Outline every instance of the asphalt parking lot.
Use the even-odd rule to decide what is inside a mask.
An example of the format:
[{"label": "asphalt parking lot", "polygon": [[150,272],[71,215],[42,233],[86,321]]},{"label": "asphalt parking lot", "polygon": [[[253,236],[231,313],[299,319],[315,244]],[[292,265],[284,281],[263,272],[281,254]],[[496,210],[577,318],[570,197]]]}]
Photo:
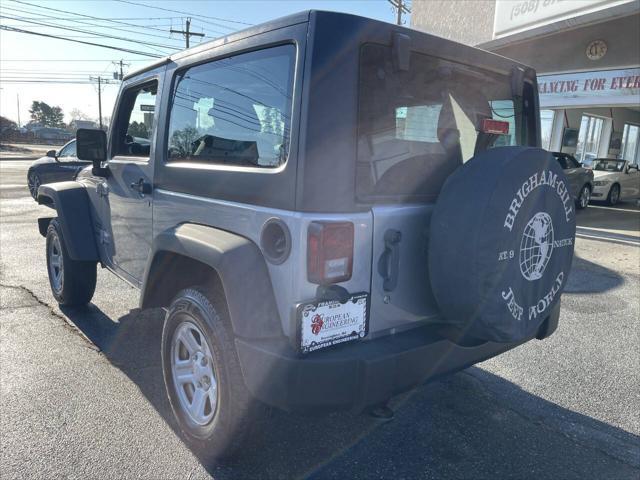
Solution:
[{"label": "asphalt parking lot", "polygon": [[[159,345],[162,311],[137,311],[137,292],[107,272],[100,270],[93,305],[86,309],[59,309],[50,292],[45,267],[44,239],[38,234],[36,218],[51,211],[32,202],[25,184],[27,162],[0,161],[0,478],[107,478],[184,479],[289,478],[442,478],[446,479],[521,478],[576,479],[590,478],[639,479],[640,467],[640,247],[627,242],[579,237],[558,331],[549,340],[530,342],[508,353],[394,399],[395,419],[385,422],[365,415],[337,414],[312,418],[275,412],[261,424],[257,434],[233,463],[203,465],[177,437],[165,395],[159,363]],[[640,230],[640,212],[631,204],[619,212],[628,234],[635,234],[634,225]],[[580,215],[602,215],[601,210],[590,209]]]}]

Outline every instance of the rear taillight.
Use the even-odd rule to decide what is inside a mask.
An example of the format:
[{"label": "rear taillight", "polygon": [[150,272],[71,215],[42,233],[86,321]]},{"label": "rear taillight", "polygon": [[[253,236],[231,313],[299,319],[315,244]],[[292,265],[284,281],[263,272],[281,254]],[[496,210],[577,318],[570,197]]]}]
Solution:
[{"label": "rear taillight", "polygon": [[324,284],[342,282],[350,279],[352,275],[353,262],[354,226],[351,222],[313,222],[309,225],[308,234],[307,259],[307,275],[309,283]]}]

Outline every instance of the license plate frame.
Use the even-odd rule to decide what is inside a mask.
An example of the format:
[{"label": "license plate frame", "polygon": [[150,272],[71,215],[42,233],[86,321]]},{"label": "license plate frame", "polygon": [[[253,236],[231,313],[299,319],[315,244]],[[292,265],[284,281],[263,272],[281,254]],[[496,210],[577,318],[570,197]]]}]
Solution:
[{"label": "license plate frame", "polygon": [[345,304],[335,300],[316,300],[299,304],[296,309],[297,339],[296,343],[300,353],[306,354],[340,344],[365,338],[369,330],[369,313],[370,301],[368,293],[364,292],[351,295]]}]

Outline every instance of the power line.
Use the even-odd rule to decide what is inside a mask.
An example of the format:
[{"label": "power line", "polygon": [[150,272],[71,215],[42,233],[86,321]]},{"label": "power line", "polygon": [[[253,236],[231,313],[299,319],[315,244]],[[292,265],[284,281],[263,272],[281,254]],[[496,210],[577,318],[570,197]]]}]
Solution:
[{"label": "power line", "polygon": [[170,29],[170,33],[176,33],[184,35],[187,49],[190,47],[190,36],[196,36],[202,37],[206,36],[202,33],[191,32],[190,29],[191,22],[191,18],[187,18],[185,22],[185,30],[178,30]]},{"label": "power line", "polygon": [[40,73],[63,74],[73,73],[82,74],[86,74],[91,73],[95,74],[97,72],[94,70],[74,70],[54,71],[43,69],[32,69],[14,68],[0,67],[0,72],[10,72],[29,73],[33,73],[35,74]]},{"label": "power line", "polygon": [[60,36],[24,30],[22,29],[10,27],[4,25],[0,25],[0,29],[14,32],[28,34],[50,38],[65,40],[71,42],[100,47],[135,54],[142,55],[154,58],[161,58],[164,56],[141,51],[118,47],[102,44],[80,40],[71,39]]},{"label": "power line", "polygon": [[[48,11],[63,13],[77,16],[74,18],[81,17],[101,21],[106,21],[112,23],[144,29],[166,33],[166,30],[162,28],[157,28],[147,25],[141,25],[120,21],[122,19],[112,19],[104,17],[97,17],[90,15],[82,14],[65,10],[53,8],[54,7],[47,7],[18,0],[12,0],[16,3],[42,9]],[[226,35],[227,33],[211,29],[207,29],[217,34]],[[40,15],[40,11],[28,11],[27,13],[38,15]],[[173,19],[182,17],[164,17]],[[152,18],[159,18],[157,17],[149,17]]]},{"label": "power line", "polygon": [[93,82],[97,82],[98,88],[98,101],[99,117],[98,115],[99,121],[99,128],[101,129],[103,128],[102,119],[102,103],[101,99],[102,91],[102,84],[104,83],[109,85],[110,81],[99,76],[95,77],[91,76],[93,77],[89,77],[89,80]]},{"label": "power line", "polygon": [[[15,2],[33,8],[38,8],[46,11],[57,12],[66,14],[75,15],[75,17],[71,17],[71,20],[76,20],[80,17],[85,18],[128,26],[132,26],[138,28],[165,33],[166,35],[166,30],[163,28],[154,28],[154,26],[133,24],[114,19],[110,19],[105,17],[97,17],[90,15],[82,14],[65,10],[53,8],[54,7],[47,7],[18,0],[12,0]],[[206,29],[214,34],[211,36],[225,35],[228,33],[208,28]],[[42,15],[41,11],[33,11],[12,9],[15,10],[20,11],[35,15]],[[180,17],[164,17],[167,18],[182,18]],[[55,19],[60,17],[51,17]],[[154,19],[159,17],[150,17]],[[2,7],[6,9],[10,7]],[[165,34],[162,38],[166,38]]]},{"label": "power line", "polygon": [[[51,58],[43,59],[8,59],[0,58],[0,63],[3,62],[101,62],[99,63],[110,61],[109,59],[49,59]],[[129,62],[149,62],[149,59],[127,58],[122,59]]]},{"label": "power line", "polygon": [[[122,28],[109,25],[103,25],[82,20],[78,18],[72,19],[76,23],[83,25],[101,28],[107,28],[143,36],[147,36],[167,40],[173,40],[165,35],[163,36],[151,33],[141,32],[129,29]],[[60,21],[61,20],[57,17],[40,13],[40,17],[28,17],[20,16],[18,21],[24,21],[30,24],[37,20],[47,19]],[[14,12],[21,14],[25,13],[30,14],[34,12],[8,7],[3,7],[4,10],[12,10],[11,14],[16,15]],[[53,28],[70,28],[68,25],[64,25],[52,24],[57,26]],[[97,32],[92,32],[92,34],[101,35]],[[14,24],[13,26],[24,26]]]},{"label": "power line", "polygon": [[[33,8],[37,8],[45,10],[74,15],[80,17],[103,21],[106,21],[127,26],[132,26],[140,28],[154,30],[166,33],[164,29],[150,27],[139,25],[134,24],[117,20],[97,17],[90,15],[82,14],[65,10],[33,4],[19,0],[12,0],[13,2],[28,6]],[[41,13],[32,11],[33,12],[27,12],[38,15]]]},{"label": "power line", "polygon": [[[125,63],[122,58],[118,61],[113,61],[112,64],[115,64],[117,68],[119,65],[119,74],[118,79],[122,81],[124,76],[123,69],[124,66],[128,66],[127,67],[131,65],[130,63]],[[118,74],[117,72],[114,72],[114,76]]]},{"label": "power line", "polygon": [[406,0],[387,0],[393,7],[397,13],[397,24],[402,26],[403,22],[402,17],[403,13],[407,13],[407,14],[411,13],[410,7],[408,8]]},{"label": "power line", "polygon": [[[166,16],[164,17],[95,17],[95,19],[99,19],[105,21],[135,20],[161,20],[182,19],[182,16]],[[76,17],[57,17],[61,20],[75,20]],[[142,27],[150,27],[153,25],[139,25]],[[51,8],[49,7],[42,7],[38,5],[33,4],[33,6],[37,6],[41,8]],[[75,15],[79,15],[72,12],[67,12]],[[18,2],[20,3],[27,4],[24,2]],[[35,13],[34,11],[29,13]]]},{"label": "power line", "polygon": [[[199,18],[206,18],[221,21],[238,24],[249,26],[253,26],[253,24],[245,22],[217,17],[198,14],[177,10],[165,8],[133,1],[127,0],[113,0],[120,2],[138,6],[142,6],[159,10],[183,14]],[[223,27],[224,28],[233,29],[233,27],[212,23],[217,26]],[[212,22],[204,22],[206,23],[210,23]]]},{"label": "power line", "polygon": [[32,79],[47,78],[84,78],[91,74],[95,75],[98,74],[97,72],[81,73],[48,72],[34,72],[12,71],[6,71],[2,70],[4,71],[0,71],[0,75],[2,79],[9,77],[18,77],[27,79],[34,78]]},{"label": "power line", "polygon": [[[94,32],[68,27],[45,23],[44,22],[30,21],[29,23],[36,25],[54,28],[67,31],[90,34],[94,34],[102,38],[112,39],[140,44],[155,49],[152,47],[157,47],[169,49],[178,50],[177,47],[141,41],[133,39],[129,39],[112,35],[102,34],[97,34]],[[15,17],[11,17],[4,15],[0,15],[0,18],[16,20],[23,20]],[[159,53],[163,53],[160,50]]]},{"label": "power line", "polygon": [[89,81],[75,80],[34,80],[16,79],[4,80],[3,78],[3,84],[58,84],[81,85],[93,85],[94,83]]}]

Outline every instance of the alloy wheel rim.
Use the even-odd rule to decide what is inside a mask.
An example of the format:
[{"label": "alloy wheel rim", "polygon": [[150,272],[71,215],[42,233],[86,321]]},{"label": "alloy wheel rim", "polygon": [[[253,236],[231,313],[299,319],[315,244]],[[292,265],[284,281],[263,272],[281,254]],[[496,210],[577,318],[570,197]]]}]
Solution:
[{"label": "alloy wheel rim", "polygon": [[590,191],[588,187],[584,187],[582,192],[581,199],[581,205],[583,209],[587,206],[590,199]]},{"label": "alloy wheel rim", "polygon": [[612,191],[611,196],[612,203],[617,203],[617,202],[619,198],[619,188],[616,187],[618,186],[614,186]]},{"label": "alloy wheel rim", "polygon": [[171,370],[174,388],[180,408],[186,417],[192,422],[199,426],[204,426],[210,423],[215,415],[218,401],[218,387],[213,360],[212,351],[201,329],[194,323],[190,321],[184,321],[178,326],[173,335],[171,345]]},{"label": "alloy wheel rim", "polygon": [[40,185],[39,179],[37,175],[38,174],[36,174],[32,172],[29,176],[28,181],[28,187],[31,194],[34,198],[36,198],[38,189]]},{"label": "alloy wheel rim", "polygon": [[62,251],[60,241],[58,235],[54,233],[49,244],[49,268],[52,286],[55,292],[60,292],[62,289],[64,278],[64,272],[62,256]]}]

